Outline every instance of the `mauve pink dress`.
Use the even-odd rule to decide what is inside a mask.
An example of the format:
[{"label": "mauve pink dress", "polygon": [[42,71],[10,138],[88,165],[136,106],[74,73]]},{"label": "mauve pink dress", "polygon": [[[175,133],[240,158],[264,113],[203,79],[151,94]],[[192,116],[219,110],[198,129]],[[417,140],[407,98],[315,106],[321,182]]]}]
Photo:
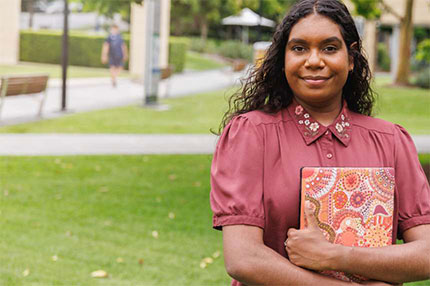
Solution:
[{"label": "mauve pink dress", "polygon": [[[299,228],[300,169],[305,166],[368,167],[394,167],[396,177],[393,242],[397,238],[401,239],[404,231],[414,226],[430,223],[430,187],[418,159],[414,144],[410,136],[402,127],[386,121],[355,113],[349,110],[345,103],[341,112],[332,125],[326,127],[315,121],[303,107],[294,102],[289,107],[275,114],[267,114],[260,111],[254,111],[235,117],[225,128],[218,142],[212,164],[210,201],[213,212],[213,228],[221,230],[224,225],[251,225],[264,229],[264,244],[287,258],[283,243],[289,228]],[[233,280],[232,285],[242,285],[237,281]]]}]

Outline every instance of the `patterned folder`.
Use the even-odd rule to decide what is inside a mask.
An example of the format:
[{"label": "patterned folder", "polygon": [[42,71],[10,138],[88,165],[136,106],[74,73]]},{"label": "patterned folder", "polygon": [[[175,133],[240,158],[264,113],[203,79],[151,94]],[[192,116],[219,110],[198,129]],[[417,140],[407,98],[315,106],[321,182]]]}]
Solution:
[{"label": "patterned folder", "polygon": [[[320,228],[328,240],[333,243],[357,247],[380,247],[392,244],[392,236],[395,180],[393,168],[360,168],[306,167],[301,169],[301,203],[300,228],[306,227],[306,222],[304,218],[304,201],[310,201]],[[354,281],[359,282],[367,279],[357,275],[332,271],[325,271],[321,273],[346,281]]]}]

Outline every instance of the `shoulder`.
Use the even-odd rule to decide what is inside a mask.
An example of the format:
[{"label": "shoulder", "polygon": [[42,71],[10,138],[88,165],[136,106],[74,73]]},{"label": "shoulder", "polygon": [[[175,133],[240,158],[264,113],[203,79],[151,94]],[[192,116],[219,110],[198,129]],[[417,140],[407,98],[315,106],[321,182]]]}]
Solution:
[{"label": "shoulder", "polygon": [[292,119],[288,116],[288,112],[284,112],[287,110],[282,110],[275,113],[269,113],[262,111],[258,110],[254,110],[240,115],[238,117],[245,119],[249,121],[254,125],[259,126],[257,125],[277,124],[283,121],[287,121]]},{"label": "shoulder", "polygon": [[357,127],[363,129],[373,132],[390,135],[395,135],[401,127],[393,123],[382,119],[376,118],[369,116],[360,114],[350,111],[351,121],[352,124]]}]

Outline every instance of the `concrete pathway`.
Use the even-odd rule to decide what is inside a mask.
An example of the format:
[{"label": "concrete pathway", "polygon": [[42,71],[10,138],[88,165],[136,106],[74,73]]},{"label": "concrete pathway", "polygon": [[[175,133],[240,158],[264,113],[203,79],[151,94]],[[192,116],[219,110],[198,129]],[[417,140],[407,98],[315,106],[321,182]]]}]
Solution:
[{"label": "concrete pathway", "polygon": [[217,136],[213,135],[194,135],[190,134],[176,135],[159,134],[155,135],[117,134],[5,134],[0,136],[0,156],[5,155],[21,156],[24,155],[34,155],[38,156],[49,155],[86,155],[133,154],[213,154],[217,140]]},{"label": "concrete pathway", "polygon": [[[0,155],[90,155],[113,154],[210,154],[214,151],[217,138],[213,135],[148,135],[126,134],[5,134],[0,136]],[[109,78],[75,78],[68,81],[68,112],[81,112],[127,105],[143,103],[143,84],[126,78],[120,78],[117,88],[112,88]],[[187,72],[173,76],[169,79],[161,82],[160,87],[160,98],[177,97],[210,91],[220,90],[239,83],[239,79],[244,77],[245,72],[233,73],[230,68],[198,72]],[[27,96],[6,97],[1,118],[0,125],[6,125],[39,120],[40,118],[36,116],[38,105],[34,98]],[[52,78],[49,82],[48,96],[44,111],[43,118],[53,118],[63,116],[68,113],[59,112],[61,99],[61,80]],[[412,136],[419,153],[430,153],[430,136]]]},{"label": "concrete pathway", "polygon": [[[213,135],[186,134],[180,135],[154,135],[120,134],[5,134],[0,136],[0,156],[6,155],[13,156],[31,155],[32,156],[55,155],[98,155],[121,154],[211,154],[214,152],[217,140],[217,136]],[[419,153],[430,153],[430,136],[412,136],[417,147]]]},{"label": "concrete pathway", "polygon": [[[144,100],[144,91],[143,84],[126,78],[120,78],[116,89],[111,86],[110,78],[74,78],[68,80],[67,106],[69,113],[81,112],[115,107],[134,104],[143,104]],[[164,80],[160,84],[160,98],[173,97],[177,97],[199,93],[220,90],[239,83],[239,79],[244,76],[244,72],[233,73],[229,67],[224,69],[199,72],[187,72],[180,74],[173,75],[170,79]],[[37,115],[39,94],[33,97],[29,96],[18,96],[6,98],[3,108],[0,120],[0,125],[9,125],[39,120],[41,119]],[[62,83],[60,79],[50,79],[48,85],[48,94],[43,114],[43,118],[53,118],[64,116],[66,112],[60,112]]]}]

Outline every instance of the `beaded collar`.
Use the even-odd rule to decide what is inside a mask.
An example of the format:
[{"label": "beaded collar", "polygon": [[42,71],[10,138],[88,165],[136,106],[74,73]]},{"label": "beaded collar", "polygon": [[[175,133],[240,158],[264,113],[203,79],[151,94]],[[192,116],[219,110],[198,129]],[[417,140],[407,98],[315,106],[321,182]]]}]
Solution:
[{"label": "beaded collar", "polygon": [[309,145],[315,141],[321,136],[329,130],[334,134],[337,139],[343,143],[343,145],[348,146],[350,140],[351,134],[351,125],[349,113],[347,106],[346,101],[344,101],[342,110],[338,116],[331,125],[327,126],[327,127],[321,124],[317,121],[313,119],[309,113],[299,104],[294,100],[289,106],[288,110],[291,116],[295,122],[307,145]]}]

